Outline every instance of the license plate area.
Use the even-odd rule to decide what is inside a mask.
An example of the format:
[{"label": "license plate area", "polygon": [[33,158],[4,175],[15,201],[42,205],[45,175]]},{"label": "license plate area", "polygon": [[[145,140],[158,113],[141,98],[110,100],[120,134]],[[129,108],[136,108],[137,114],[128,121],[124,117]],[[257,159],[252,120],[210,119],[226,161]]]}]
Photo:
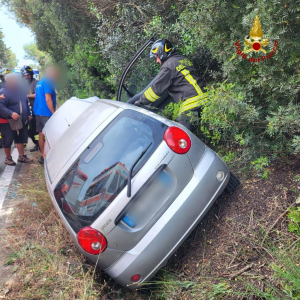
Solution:
[{"label": "license plate area", "polygon": [[138,230],[146,225],[155,215],[162,207],[173,193],[176,186],[176,182],[175,178],[172,173],[168,168],[163,167],[155,173],[149,181],[141,189],[134,197],[118,218],[117,217],[116,223],[120,222],[120,225],[127,227],[127,229]]}]

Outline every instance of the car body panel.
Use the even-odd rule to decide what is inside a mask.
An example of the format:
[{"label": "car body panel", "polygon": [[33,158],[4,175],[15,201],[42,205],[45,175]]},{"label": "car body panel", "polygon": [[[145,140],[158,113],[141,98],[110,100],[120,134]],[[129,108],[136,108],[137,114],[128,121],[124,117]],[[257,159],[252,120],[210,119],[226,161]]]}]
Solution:
[{"label": "car body panel", "polygon": [[[102,102],[97,101],[91,105],[84,111],[79,116],[73,124],[67,128],[58,140],[47,154],[48,170],[51,181],[55,181],[54,180],[67,161],[71,158],[76,151],[97,128],[112,114],[119,108]],[[49,128],[55,127],[55,124],[49,124],[47,127],[47,123],[44,131],[47,139]]]},{"label": "car body panel", "polygon": [[[203,157],[194,172],[193,177],[185,188],[164,214],[147,233],[139,243],[134,248],[129,251],[125,251],[119,259],[110,267],[105,270],[110,276],[123,285],[132,288],[136,288],[138,284],[132,284],[130,278],[135,274],[140,274],[142,277],[140,283],[150,279],[160,267],[164,265],[169,258],[199,222],[216,199],[219,194],[223,191],[229,179],[229,172],[228,168],[224,162],[218,158],[213,151],[207,148]],[[223,170],[226,176],[222,182],[218,182],[215,175],[218,170]],[[214,177],[214,183],[210,182]]]},{"label": "car body panel", "polygon": [[46,131],[48,126],[52,130],[47,132],[47,141],[49,145],[49,148],[52,148],[57,142],[61,136],[85,110],[89,108],[95,101],[100,99],[97,97],[93,97],[86,99],[80,99],[73,97],[61,105],[61,106],[46,123],[45,127]]},{"label": "car body panel", "polygon": [[[45,171],[48,190],[55,208],[72,238],[77,248],[90,260],[102,268],[119,283],[130,288],[137,288],[137,284],[132,285],[130,281],[131,276],[135,274],[142,274],[140,283],[150,279],[160,267],[164,265],[172,254],[180,245],[205,214],[217,197],[224,189],[229,179],[229,171],[227,165],[210,149],[188,130],[183,126],[147,110],[126,103],[100,99],[96,101],[88,107],[62,132],[60,137],[51,145],[45,159]],[[158,120],[165,125],[178,127],[187,132],[191,139],[191,147],[187,154],[180,155],[173,152],[163,140],[137,173],[132,179],[132,191],[131,196],[127,198],[127,186],[116,196],[112,202],[91,225],[106,237],[108,245],[105,251],[99,256],[86,253],[78,243],[76,233],[66,219],[54,196],[54,190],[59,182],[79,157],[99,135],[123,110],[134,110]],[[149,192],[147,203],[151,203],[151,196],[159,202],[149,213],[144,215],[147,219],[131,228],[122,221],[116,222],[118,218],[148,181],[161,167],[173,178],[166,195],[159,197],[154,190]],[[45,135],[50,137],[50,132],[57,123],[53,121],[45,127]],[[216,179],[216,173],[221,170],[226,175],[221,182]],[[57,113],[57,120],[63,120],[65,114]],[[121,172],[121,164],[116,163],[115,170]]]},{"label": "car body panel", "polygon": [[[167,166],[166,171],[173,177],[174,183],[174,187],[168,187],[167,191],[158,190],[155,186],[150,188],[139,197],[138,201],[140,201],[146,211],[149,201],[151,206],[145,213],[142,208],[140,214],[143,214],[143,220],[137,222],[136,226],[132,228],[121,221],[108,235],[106,235],[110,248],[114,249],[131,250],[144,236],[157,221],[171,204],[178,195],[185,187],[193,176],[193,169],[187,156],[188,155],[180,155],[176,154]],[[98,230],[100,229],[94,225],[91,226]],[[141,188],[141,185],[137,185],[137,188]],[[147,173],[151,175],[153,173],[149,172]],[[145,173],[149,170],[145,169]]]},{"label": "car body panel", "polygon": [[188,131],[188,133],[191,139],[191,147],[188,153],[187,154],[194,169],[195,168],[196,168],[202,157],[205,151],[206,147],[206,145],[199,140],[192,132]]}]

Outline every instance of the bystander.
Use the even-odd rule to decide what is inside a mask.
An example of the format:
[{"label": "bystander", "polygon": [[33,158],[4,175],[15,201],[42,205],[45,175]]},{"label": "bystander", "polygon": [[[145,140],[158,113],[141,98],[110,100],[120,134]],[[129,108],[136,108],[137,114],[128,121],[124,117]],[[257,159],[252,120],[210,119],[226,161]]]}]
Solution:
[{"label": "bystander", "polygon": [[[19,154],[18,162],[25,163],[29,161],[26,155],[24,155],[24,148],[23,144],[27,144],[28,137],[26,128],[26,124],[31,118],[26,94],[18,81],[17,75],[13,74],[6,74],[6,83],[4,88],[0,89],[0,95],[3,95],[4,98],[0,100],[0,118],[5,121],[1,125],[2,146],[3,146],[6,157],[5,164],[12,166],[15,166],[16,164],[13,160],[11,154],[11,147],[13,142],[14,142]],[[9,119],[17,120],[21,118],[23,125],[21,129],[17,130],[12,129],[9,123]]]},{"label": "bystander", "polygon": [[35,136],[38,136],[38,132],[36,130],[36,120],[35,116],[33,112],[34,103],[35,99],[36,87],[38,81],[33,77],[34,73],[31,67],[26,65],[21,68],[21,70],[23,78],[27,81],[27,85],[26,90],[30,108],[32,116],[32,120],[28,123],[27,131],[28,129],[28,136],[32,141],[35,145],[30,151],[31,152],[38,151],[39,148],[38,141]]},{"label": "bystander", "polygon": [[39,145],[41,153],[41,156],[39,160],[40,164],[44,164],[44,156],[45,137],[43,133],[43,129],[46,123],[55,111],[56,107],[56,96],[55,85],[58,79],[59,75],[58,69],[55,67],[49,67],[46,71],[46,76],[39,81],[36,87],[36,96],[34,106],[34,113],[36,116],[36,129],[39,134]]}]

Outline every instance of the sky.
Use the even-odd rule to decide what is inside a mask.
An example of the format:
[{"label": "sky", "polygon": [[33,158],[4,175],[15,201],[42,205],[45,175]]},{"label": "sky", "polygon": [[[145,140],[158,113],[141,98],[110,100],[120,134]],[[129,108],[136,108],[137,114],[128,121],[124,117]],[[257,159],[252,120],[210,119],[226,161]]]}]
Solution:
[{"label": "sky", "polygon": [[26,64],[29,65],[34,61],[24,59],[25,53],[23,47],[26,43],[34,42],[34,36],[29,29],[25,27],[21,27],[14,19],[12,15],[5,7],[1,6],[0,9],[0,28],[2,28],[2,31],[5,36],[4,41],[7,47],[10,47],[12,51],[16,54],[17,58],[19,61],[18,66],[21,67]]}]

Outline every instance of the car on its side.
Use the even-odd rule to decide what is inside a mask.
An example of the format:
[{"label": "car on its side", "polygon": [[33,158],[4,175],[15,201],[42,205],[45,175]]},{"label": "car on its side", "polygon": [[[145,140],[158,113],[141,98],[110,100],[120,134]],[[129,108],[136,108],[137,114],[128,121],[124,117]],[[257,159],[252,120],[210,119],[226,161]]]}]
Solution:
[{"label": "car on its side", "polygon": [[[96,264],[121,285],[131,288],[135,288],[152,278],[158,270],[166,264],[168,260],[197,225],[224,189],[232,193],[239,183],[238,179],[232,174],[224,161],[197,137],[183,126],[146,109],[119,101],[106,100],[95,97],[81,100],[73,97],[62,105],[48,121],[44,129],[46,140],[45,176],[49,193],[59,215],[77,247],[87,258]],[[122,77],[117,100],[128,97],[132,99],[141,82],[134,87],[126,88],[126,70]],[[126,94],[122,96],[122,89]],[[170,96],[166,95],[165,100]]]}]

